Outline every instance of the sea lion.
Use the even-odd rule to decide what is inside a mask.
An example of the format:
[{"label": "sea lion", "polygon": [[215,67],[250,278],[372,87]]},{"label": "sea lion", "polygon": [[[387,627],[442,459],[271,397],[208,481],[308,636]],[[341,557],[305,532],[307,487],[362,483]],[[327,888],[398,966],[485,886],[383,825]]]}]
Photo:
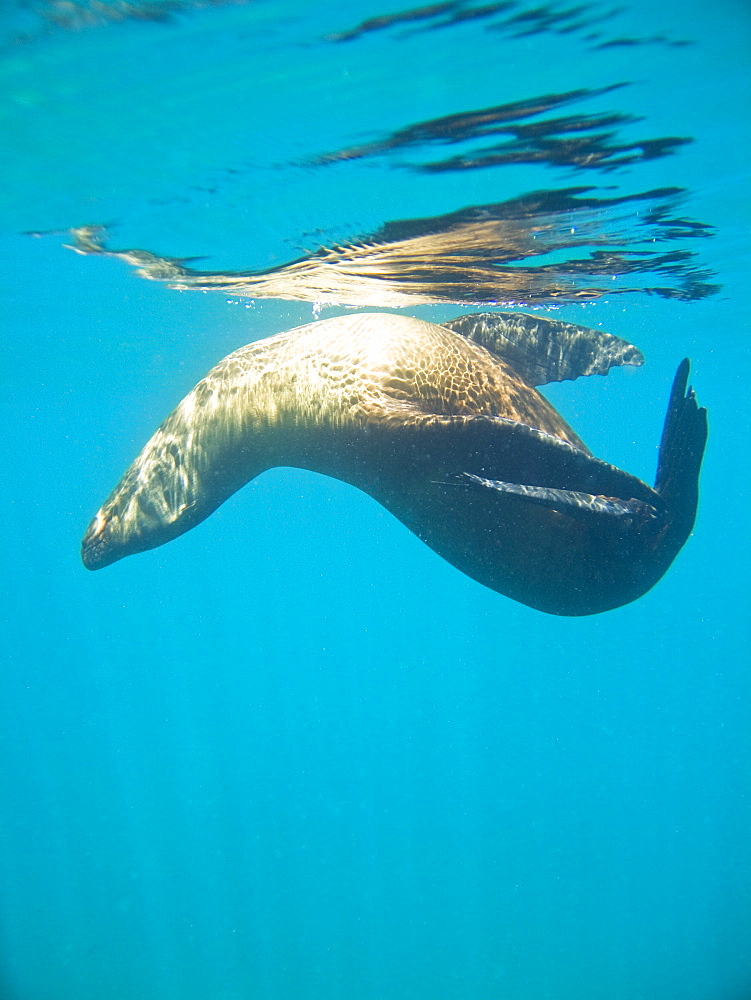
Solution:
[{"label": "sea lion", "polygon": [[360,313],[312,323],[246,346],[225,358],[189,393],[155,433],[91,523],[82,542],[82,560],[89,569],[101,568],[127,555],[161,545],[198,524],[243,485],[271,466],[293,466],[323,473],[357,486],[381,503],[440,555],[476,581],[534,608],[557,615],[588,615],[615,608],[642,596],[663,575],[693,528],[698,498],[698,475],[706,437],[706,414],[687,387],[688,361],[679,367],[669,405],[654,488],[595,457],[534,385],[609,369],[612,364],[643,362],[635,346],[604,333],[522,313],[467,315],[441,326],[401,315]]}]

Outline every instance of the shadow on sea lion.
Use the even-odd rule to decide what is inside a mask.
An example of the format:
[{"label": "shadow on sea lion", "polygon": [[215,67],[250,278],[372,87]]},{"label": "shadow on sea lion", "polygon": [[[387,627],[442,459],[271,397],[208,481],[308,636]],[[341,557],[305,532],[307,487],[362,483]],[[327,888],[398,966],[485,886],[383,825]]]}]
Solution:
[{"label": "shadow on sea lion", "polygon": [[511,313],[467,315],[441,326],[399,315],[361,313],[313,323],[244,347],[225,358],[189,393],[153,436],[89,526],[82,544],[83,563],[91,570],[164,543],[197,525],[244,484],[272,466],[294,466],[336,477],[369,493],[447,561],[487,587],[539,610],[558,615],[588,615],[616,608],[641,596],[660,579],[691,532],[697,507],[699,471],[707,434],[706,414],[687,385],[688,360],[679,366],[669,403],[654,488],[595,457],[534,386],[606,371],[614,364],[642,364],[637,348],[608,334],[541,317]]}]

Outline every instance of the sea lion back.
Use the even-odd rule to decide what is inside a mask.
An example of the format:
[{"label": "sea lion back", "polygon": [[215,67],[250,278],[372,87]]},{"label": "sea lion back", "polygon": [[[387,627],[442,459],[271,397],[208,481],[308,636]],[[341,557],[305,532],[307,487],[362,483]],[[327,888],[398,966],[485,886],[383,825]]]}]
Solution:
[{"label": "sea lion back", "polygon": [[249,392],[260,411],[274,413],[280,422],[347,422],[408,420],[427,414],[451,416],[497,416],[544,431],[586,451],[584,444],[548,402],[504,359],[446,327],[411,317],[386,313],[359,313],[306,325],[248,346],[225,358],[194,390],[200,398],[205,392],[241,391],[242,407],[247,416]]}]

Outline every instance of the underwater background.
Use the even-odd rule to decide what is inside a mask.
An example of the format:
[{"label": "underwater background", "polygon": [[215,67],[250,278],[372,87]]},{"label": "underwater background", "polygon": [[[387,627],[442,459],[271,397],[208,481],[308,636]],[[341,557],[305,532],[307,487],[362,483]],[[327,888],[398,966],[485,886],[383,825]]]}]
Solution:
[{"label": "underwater background", "polygon": [[[0,198],[3,447],[0,720],[0,1000],[748,1000],[751,996],[751,664],[748,278],[751,219],[751,12],[744,0],[551,4],[447,2],[409,9],[389,0],[213,2],[209,0],[5,0],[0,17]],[[570,293],[532,295],[510,277],[497,304],[552,308],[556,317],[604,329],[639,345],[647,364],[543,390],[597,455],[652,482],[668,391],[677,362],[689,355],[698,400],[709,409],[710,433],[695,531],[663,580],[637,603],[592,618],[555,618],[519,605],[462,576],[366,495],[327,477],[285,467],[264,473],[188,535],[93,575],[80,565],[79,541],[90,519],[160,421],[216,361],[249,341],[346,310],[346,305],[177,290],[142,279],[119,259],[71,253],[71,227],[106,226],[106,243],[194,261],[198,270],[266,272],[327,247],[445,226],[465,208],[484,218],[535,191],[553,212],[524,217],[531,233],[557,232],[536,263],[557,266]],[[607,215],[613,257],[588,256],[574,236],[580,211],[591,234]],[[404,305],[404,312],[438,322],[474,308],[470,302]]]}]

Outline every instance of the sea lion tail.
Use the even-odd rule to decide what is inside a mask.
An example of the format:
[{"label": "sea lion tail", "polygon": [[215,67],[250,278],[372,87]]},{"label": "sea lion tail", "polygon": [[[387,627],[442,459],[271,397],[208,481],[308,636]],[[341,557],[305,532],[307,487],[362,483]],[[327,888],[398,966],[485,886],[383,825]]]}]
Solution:
[{"label": "sea lion tail", "polygon": [[681,535],[678,547],[683,544],[693,528],[698,502],[698,483],[700,470],[708,433],[706,409],[698,406],[693,388],[687,385],[690,366],[689,359],[684,359],[678,367],[671,391],[659,452],[655,489],[664,500],[669,511],[676,536]]}]

